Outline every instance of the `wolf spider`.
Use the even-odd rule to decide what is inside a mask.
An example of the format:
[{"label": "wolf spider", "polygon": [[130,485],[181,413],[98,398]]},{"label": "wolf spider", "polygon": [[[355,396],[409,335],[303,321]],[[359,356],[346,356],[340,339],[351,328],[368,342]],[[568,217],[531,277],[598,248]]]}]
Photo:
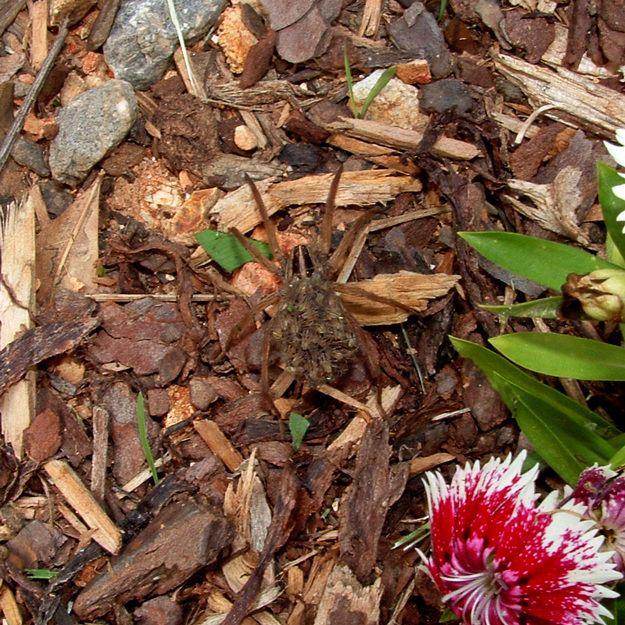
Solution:
[{"label": "wolf spider", "polygon": [[[280,260],[280,268],[268,260],[235,229],[230,230],[255,259],[269,271],[281,278],[283,285],[279,290],[263,298],[249,311],[252,317],[271,306],[277,306],[277,311],[270,321],[264,338],[261,377],[261,387],[264,393],[269,391],[269,366],[270,345],[275,345],[279,359],[289,377],[336,397],[338,392],[329,386],[342,378],[358,355],[362,355],[367,372],[376,380],[379,373],[378,367],[365,347],[364,331],[354,316],[347,310],[339,294],[351,292],[414,313],[413,309],[389,298],[378,296],[349,283],[342,284],[335,281],[357,236],[367,225],[378,209],[369,210],[355,221],[334,251],[331,250],[332,221],[336,195],[342,171],[341,167],[332,180],[322,217],[319,241],[316,247],[296,246],[289,260],[278,247],[275,224],[270,220],[266,207],[254,182],[246,176],[266,230],[268,242],[274,259]],[[360,403],[339,393],[343,401],[362,407]],[[237,329],[227,341],[228,345],[237,340]]]}]

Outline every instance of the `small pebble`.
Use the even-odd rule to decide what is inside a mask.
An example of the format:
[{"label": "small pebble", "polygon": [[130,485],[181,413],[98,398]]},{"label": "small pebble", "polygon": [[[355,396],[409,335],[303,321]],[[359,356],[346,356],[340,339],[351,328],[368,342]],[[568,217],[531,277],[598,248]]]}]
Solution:
[{"label": "small pebble", "polygon": [[237,147],[242,150],[249,151],[256,149],[258,146],[257,138],[247,125],[238,125],[234,131],[234,142]]}]

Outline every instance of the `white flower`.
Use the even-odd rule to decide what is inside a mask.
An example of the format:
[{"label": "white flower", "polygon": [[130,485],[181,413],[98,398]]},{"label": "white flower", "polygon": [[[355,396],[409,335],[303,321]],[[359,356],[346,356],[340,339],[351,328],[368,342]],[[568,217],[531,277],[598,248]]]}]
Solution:
[{"label": "white flower", "polygon": [[[625,168],[625,129],[616,129],[616,138],[620,145],[616,145],[608,142],[603,142],[606,148],[618,165]],[[612,188],[612,191],[616,197],[625,200],[625,184],[621,185],[618,185]],[[623,211],[617,215],[616,221],[625,222],[625,211]],[[619,175],[625,179],[625,175],[619,173]],[[625,235],[625,226],[622,231]]]}]

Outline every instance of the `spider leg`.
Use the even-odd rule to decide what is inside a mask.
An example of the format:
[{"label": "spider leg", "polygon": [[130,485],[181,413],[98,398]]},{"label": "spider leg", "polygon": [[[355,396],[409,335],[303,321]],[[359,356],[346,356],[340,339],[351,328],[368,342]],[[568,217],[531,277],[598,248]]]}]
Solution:
[{"label": "spider leg", "polygon": [[[268,307],[278,302],[279,298],[278,292],[266,296],[259,301],[258,303],[251,307],[249,314],[245,321],[252,319],[259,313],[263,311]],[[222,349],[222,353],[226,353],[228,349],[242,338],[242,334],[245,327],[237,323],[226,340]]]},{"label": "spider leg", "polygon": [[252,179],[246,173],[245,176],[246,181],[249,185],[258,208],[267,234],[268,242],[272,252],[273,258],[277,260],[282,260],[284,257],[279,247],[276,234],[276,229],[274,224],[270,219],[266,206],[257,187]]},{"label": "spider leg", "polygon": [[280,269],[268,259],[253,245],[247,240],[239,230],[235,228],[231,228],[229,231],[244,247],[254,258],[255,261],[259,263],[270,272],[276,275],[281,275]]},{"label": "spider leg", "polygon": [[341,175],[343,170],[343,165],[341,164],[331,183],[324,210],[321,227],[320,244],[320,253],[327,257],[330,251],[331,245],[332,223],[335,205],[335,200]]},{"label": "spider leg", "polygon": [[375,208],[367,211],[355,220],[351,227],[344,235],[338,246],[328,260],[328,266],[330,270],[330,275],[334,276],[338,273],[344,262],[348,254],[349,250],[353,245],[356,238],[360,231],[367,226],[373,217],[383,209]]}]

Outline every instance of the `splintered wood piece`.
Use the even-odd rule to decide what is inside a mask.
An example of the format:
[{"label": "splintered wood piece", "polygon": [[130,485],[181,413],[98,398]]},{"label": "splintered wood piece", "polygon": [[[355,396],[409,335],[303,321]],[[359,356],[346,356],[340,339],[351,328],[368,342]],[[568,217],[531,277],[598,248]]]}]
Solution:
[{"label": "splintered wood piece", "polygon": [[[367,206],[388,203],[401,193],[421,191],[422,186],[421,182],[408,176],[398,175],[393,170],[373,170],[367,171],[343,172],[335,200],[335,205],[339,207],[348,205]],[[309,204],[322,204],[326,201],[334,174],[318,176],[309,176],[272,185],[267,181],[256,182],[257,186],[269,215],[290,206],[299,206]],[[218,201],[211,211],[211,215],[218,220],[220,230],[227,231],[233,227],[244,233],[250,231],[262,222],[261,216],[249,185],[244,185]]]},{"label": "splintered wood piece", "polygon": [[104,502],[108,447],[109,429],[110,417],[108,411],[100,406],[94,406],[93,413],[93,448],[91,478],[91,489],[96,500],[101,503]]},{"label": "splintered wood piece", "polygon": [[503,196],[517,211],[533,220],[544,228],[565,236],[585,246],[589,246],[591,242],[583,230],[579,227],[576,213],[583,200],[579,183],[582,176],[582,170],[572,166],[567,166],[560,170],[553,181],[548,184],[538,184],[522,180],[512,179],[508,181],[509,188],[532,201],[534,206],[507,195]]},{"label": "splintered wood piece", "polygon": [[342,133],[334,133],[325,141],[330,145],[364,158],[372,162],[385,168],[409,174],[415,174],[419,172],[419,168],[410,160],[405,160],[398,156],[393,148],[385,147],[348,136]]},{"label": "splintered wood piece", "polygon": [[84,194],[46,228],[40,232],[37,238],[37,276],[41,285],[38,294],[39,301],[47,302],[57,288],[63,288],[70,291],[88,293],[98,289],[94,281],[98,252],[99,194],[103,177],[99,176]]},{"label": "splintered wood piece", "polygon": [[29,5],[29,11],[31,22],[31,34],[30,55],[31,65],[35,71],[39,71],[45,60],[48,50],[48,31],[47,27],[48,15],[48,4],[47,0],[40,0]]},{"label": "splintered wood piece", "polygon": [[414,476],[430,470],[442,464],[449,462],[456,462],[456,457],[450,454],[441,452],[425,457],[420,457],[414,458],[409,462],[410,472],[410,477],[414,477]]},{"label": "splintered wood piece", "polygon": [[55,485],[67,501],[83,519],[90,529],[94,530],[93,539],[106,550],[113,554],[117,553],[121,547],[122,541],[120,531],[98,504],[91,493],[82,482],[78,476],[68,464],[58,459],[52,459],[44,464],[43,467],[53,481]]},{"label": "splintered wood piece", "polygon": [[[341,120],[328,125],[327,129],[333,132],[343,132],[349,136],[364,140],[372,143],[385,145],[403,151],[413,151],[417,149],[424,137],[423,133],[417,131],[391,126],[371,120],[340,118]],[[456,160],[470,160],[480,155],[479,150],[472,144],[451,138],[442,136],[435,143],[431,151],[434,156],[448,158]]]},{"label": "splintered wood piece", "polygon": [[330,575],[319,603],[314,625],[336,625],[336,615],[340,613],[342,622],[349,623],[378,623],[380,616],[380,603],[384,589],[381,577],[377,577],[374,583],[369,586],[363,586],[352,571],[346,565],[336,565]]},{"label": "splintered wood piece", "polygon": [[22,625],[23,621],[19,607],[12,591],[8,585],[4,584],[0,590],[0,607],[3,616],[3,620],[6,620],[7,625]]},{"label": "splintered wood piece", "polygon": [[561,67],[555,71],[538,65],[534,65],[515,57],[497,53],[493,58],[496,70],[521,89],[535,108],[550,104],[556,108],[544,112],[545,116],[572,126],[592,131],[606,138],[612,139],[616,130],[625,127],[625,97],[616,91],[596,83],[576,73]]},{"label": "splintered wood piece", "polygon": [[[0,226],[0,318],[2,322],[2,331],[0,337],[0,347],[5,348],[26,331],[33,327],[35,296],[35,215],[34,204],[29,197],[22,205],[11,204],[6,209],[3,222]],[[23,432],[30,424],[35,415],[36,376],[32,366],[36,363],[30,362],[20,373],[26,377],[7,389],[0,401],[0,411],[2,415],[2,430],[6,442],[11,445],[18,459],[23,455]],[[0,385],[0,389],[6,389],[5,385]],[[0,355],[5,353],[4,348]]]},{"label": "splintered wood piece", "polygon": [[212,452],[222,461],[229,471],[234,472],[239,466],[243,460],[243,458],[239,451],[233,446],[215,422],[205,419],[203,420],[194,422],[195,429]]},{"label": "splintered wood piece", "polygon": [[352,482],[341,501],[339,512],[339,543],[341,554],[341,562],[348,565],[358,579],[366,579],[374,568],[377,558],[378,546],[386,517],[390,507],[402,494],[408,479],[409,469],[407,462],[391,465],[392,448],[389,442],[389,431],[387,422],[381,418],[370,422],[365,431],[357,455]]},{"label": "splintered wood piece", "polygon": [[[360,290],[367,291],[388,299],[394,300],[419,312],[425,310],[430,299],[443,296],[458,283],[460,277],[456,275],[440,274],[434,274],[428,275],[405,271],[401,271],[395,274],[380,274],[371,279],[352,283],[347,283],[346,287],[352,284]],[[411,314],[405,310],[394,307],[390,304],[383,303],[369,299],[364,294],[345,290],[339,294],[349,312],[353,314],[361,325],[385,325],[404,322]]]},{"label": "splintered wood piece", "polygon": [[366,36],[369,37],[374,37],[378,30],[380,22],[383,4],[383,0],[366,0],[358,35],[360,37]]}]

